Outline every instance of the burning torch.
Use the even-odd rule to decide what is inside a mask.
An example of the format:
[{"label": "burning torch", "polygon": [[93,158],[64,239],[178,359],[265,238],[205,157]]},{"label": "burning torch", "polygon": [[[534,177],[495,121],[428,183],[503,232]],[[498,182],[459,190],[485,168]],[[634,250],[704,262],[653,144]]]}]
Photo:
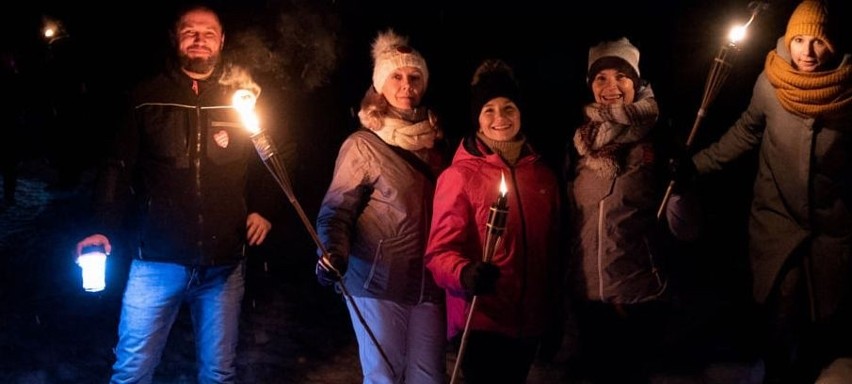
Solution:
[{"label": "burning torch", "polygon": [[[321,241],[315,229],[296,198],[284,164],[277,151],[272,139],[260,129],[259,119],[254,111],[257,96],[253,91],[246,89],[238,89],[232,97],[232,103],[234,107],[240,114],[243,124],[250,133],[250,137],[261,159],[285,194],[297,213],[307,231],[322,254],[320,261],[336,274],[339,278],[343,278],[339,271],[333,266],[329,259],[329,253]],[[390,369],[393,375],[397,375],[386,354],[358,308],[354,300],[342,282],[338,282],[337,286],[349,302],[357,317]]]},{"label": "burning torch", "polygon": [[[502,237],[505,231],[508,214],[507,187],[504,176],[501,172],[500,193],[496,201],[491,205],[486,226],[486,235],[482,257],[484,262],[488,262],[492,259],[495,252],[502,240]],[[457,374],[463,358],[469,335],[469,331],[471,322],[476,305],[478,296],[474,295],[471,302],[458,352],[452,374],[450,384],[456,383]]]},{"label": "burning torch", "polygon": [[51,45],[56,41],[70,36],[69,35],[61,22],[55,19],[45,16],[43,19],[42,35],[47,43],[49,47]]},{"label": "burning torch", "polygon": [[[699,127],[703,121],[709,107],[718,94],[722,85],[728,77],[734,62],[740,50],[740,43],[745,37],[748,28],[760,12],[768,7],[768,3],[764,1],[755,1],[748,4],[752,15],[744,25],[733,27],[729,33],[727,41],[723,44],[715,57],[707,78],[701,103],[689,135],[685,144],[686,153],[692,145]],[[670,180],[666,190],[661,204],[658,209],[657,218],[661,219],[676,182],[675,180]]]}]

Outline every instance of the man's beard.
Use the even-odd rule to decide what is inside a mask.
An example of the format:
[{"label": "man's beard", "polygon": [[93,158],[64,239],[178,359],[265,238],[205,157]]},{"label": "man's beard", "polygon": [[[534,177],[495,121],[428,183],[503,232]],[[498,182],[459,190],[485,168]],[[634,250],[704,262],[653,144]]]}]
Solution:
[{"label": "man's beard", "polygon": [[191,58],[185,55],[181,55],[179,57],[181,68],[189,72],[201,74],[205,74],[211,71],[216,66],[219,61],[220,56],[218,55],[211,56],[207,58]]}]

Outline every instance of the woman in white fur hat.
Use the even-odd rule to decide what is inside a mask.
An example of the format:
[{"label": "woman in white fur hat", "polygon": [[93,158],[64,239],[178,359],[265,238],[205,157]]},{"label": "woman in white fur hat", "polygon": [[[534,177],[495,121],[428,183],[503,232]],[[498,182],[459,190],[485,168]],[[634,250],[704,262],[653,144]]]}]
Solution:
[{"label": "woman in white fur hat", "polygon": [[[422,56],[408,45],[407,38],[388,30],[377,35],[372,47],[374,66],[372,83],[362,101],[358,114],[362,127],[348,137],[340,148],[331,183],[322,202],[317,221],[318,234],[330,254],[331,264],[342,274],[342,281],[369,327],[365,328],[351,304],[347,301],[358,343],[364,383],[438,384],[446,381],[443,293],[436,285],[423,260],[432,209],[432,200],[437,176],[444,166],[444,158],[435,143],[443,136],[430,110],[420,105],[429,80],[428,68]],[[340,277],[323,263],[318,263],[316,270],[319,282],[328,285],[338,282]],[[368,335],[373,332],[392,367]]]}]

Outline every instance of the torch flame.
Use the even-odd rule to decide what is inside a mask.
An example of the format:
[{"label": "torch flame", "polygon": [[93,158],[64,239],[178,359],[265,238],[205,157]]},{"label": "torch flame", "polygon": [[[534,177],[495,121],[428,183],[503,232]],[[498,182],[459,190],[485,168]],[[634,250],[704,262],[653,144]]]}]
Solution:
[{"label": "torch flame", "polygon": [[58,40],[69,37],[67,32],[60,21],[51,17],[47,16],[42,17],[43,22],[41,30],[42,36],[47,43],[51,44]]},{"label": "torch flame", "polygon": [[738,26],[733,27],[729,33],[728,38],[731,44],[737,44],[745,38],[746,32],[751,23],[755,20],[756,15],[764,8],[758,6],[752,13],[748,21],[744,25]]},{"label": "torch flame", "polygon": [[501,172],[501,176],[500,189],[501,196],[506,196],[508,189],[506,184],[505,179],[503,172]]},{"label": "torch flame", "polygon": [[257,115],[254,111],[256,100],[256,95],[248,89],[239,89],[234,94],[232,98],[232,105],[240,114],[244,126],[252,134],[257,134],[261,132]]},{"label": "torch flame", "polygon": [[743,40],[745,36],[747,28],[747,25],[743,25],[741,26],[736,26],[732,28],[728,36],[729,41],[734,44],[735,44]]}]

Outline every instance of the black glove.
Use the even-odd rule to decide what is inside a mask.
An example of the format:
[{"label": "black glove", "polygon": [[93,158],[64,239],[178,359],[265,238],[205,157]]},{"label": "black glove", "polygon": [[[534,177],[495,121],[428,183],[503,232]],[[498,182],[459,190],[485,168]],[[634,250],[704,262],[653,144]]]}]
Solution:
[{"label": "black glove", "polygon": [[493,294],[496,290],[496,283],[500,275],[499,267],[491,263],[478,261],[474,261],[463,267],[461,273],[461,283],[464,289],[474,295]]},{"label": "black glove", "polygon": [[697,173],[696,167],[690,155],[685,153],[669,160],[669,174],[670,180],[674,180],[676,184],[688,185],[692,183]]},{"label": "black glove", "polygon": [[320,257],[317,262],[315,272],[319,283],[324,286],[328,286],[340,281],[343,276],[346,272],[349,263],[345,257],[335,254],[329,254],[327,258]]}]

